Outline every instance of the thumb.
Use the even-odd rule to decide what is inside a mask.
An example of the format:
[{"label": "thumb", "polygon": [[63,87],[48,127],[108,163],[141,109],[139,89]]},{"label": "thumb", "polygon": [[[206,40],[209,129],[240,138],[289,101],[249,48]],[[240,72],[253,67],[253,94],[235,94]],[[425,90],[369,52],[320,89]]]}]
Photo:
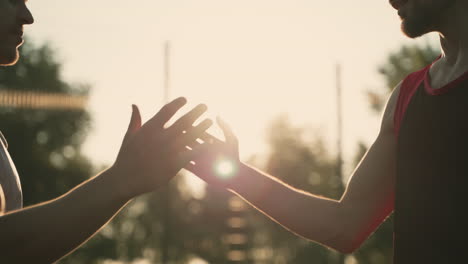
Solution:
[{"label": "thumb", "polygon": [[239,144],[238,139],[232,130],[232,128],[223,120],[218,116],[216,119],[218,124],[221,128],[225,137],[227,145],[228,145],[230,150],[228,153],[237,157],[239,156]]},{"label": "thumb", "polygon": [[142,124],[140,112],[137,106],[133,104],[132,105],[132,114],[130,122],[127,133],[129,132],[132,134],[133,134],[138,131],[141,127],[141,122]]},{"label": "thumb", "polygon": [[192,161],[196,163],[197,161],[201,162],[200,158],[206,155],[210,154],[210,149],[213,147],[208,144],[199,144],[195,146],[190,150],[186,150],[180,153],[178,158],[179,166],[185,168],[189,163],[190,165]]},{"label": "thumb", "polygon": [[137,106],[133,104],[132,107],[132,113],[130,122],[126,133],[123,141],[123,145],[126,145],[128,141],[141,127],[141,116],[139,110]]},{"label": "thumb", "polygon": [[236,145],[238,144],[238,140],[234,133],[233,133],[232,129],[224,120],[219,117],[216,118],[218,124],[222,130],[225,137],[226,141],[229,145]]}]

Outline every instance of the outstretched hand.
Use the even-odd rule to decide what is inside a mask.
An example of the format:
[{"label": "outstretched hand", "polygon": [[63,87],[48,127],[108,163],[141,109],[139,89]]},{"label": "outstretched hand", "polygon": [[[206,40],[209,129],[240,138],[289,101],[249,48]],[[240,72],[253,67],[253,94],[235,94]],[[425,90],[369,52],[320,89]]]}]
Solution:
[{"label": "outstretched hand", "polygon": [[138,109],[134,104],[130,123],[117,158],[114,164],[110,169],[115,175],[115,180],[117,191],[121,191],[126,197],[131,198],[143,193],[152,191],[165,184],[193,159],[195,159],[201,150],[201,146],[188,150],[185,146],[193,144],[212,124],[211,120],[205,119],[196,126],[192,125],[208,108],[204,105],[199,105],[183,116],[166,129],[165,125],[186,103],[186,98],[178,98],[165,106],[154,116],[142,126],[141,117]]},{"label": "outstretched hand", "polygon": [[221,119],[217,117],[217,123],[222,130],[225,138],[225,142],[220,140],[205,131],[200,138],[204,142],[194,142],[187,146],[193,149],[198,149],[198,156],[185,166],[186,169],[199,177],[208,183],[219,187],[228,188],[239,178],[239,170],[241,167],[241,163],[239,157],[239,146],[237,137],[233,133],[231,128]]}]

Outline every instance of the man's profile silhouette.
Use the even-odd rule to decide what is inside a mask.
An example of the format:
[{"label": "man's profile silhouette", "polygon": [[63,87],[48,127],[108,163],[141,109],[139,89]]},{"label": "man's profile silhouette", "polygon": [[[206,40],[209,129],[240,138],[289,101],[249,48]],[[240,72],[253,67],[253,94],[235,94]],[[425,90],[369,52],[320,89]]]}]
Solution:
[{"label": "man's profile silhouette", "polygon": [[[211,126],[211,120],[205,119],[196,126],[192,125],[208,108],[204,105],[199,105],[177,120],[169,127],[164,126],[186,103],[186,98],[178,98],[165,106],[147,122],[143,125],[138,108],[134,104],[131,120],[115,163],[98,175],[79,185],[61,197],[23,209],[20,179],[7,149],[6,139],[1,136],[0,145],[0,263],[52,263],[71,252],[91,237],[110,220],[134,197],[152,191],[165,184],[184,166],[200,152],[196,149],[188,150],[184,147],[193,142],[207,129]],[[15,64],[19,57],[18,48],[22,43],[24,26],[35,22],[24,0],[0,0],[0,65],[6,66]]]},{"label": "man's profile silhouette", "polygon": [[[468,0],[390,0],[390,4],[397,10],[402,22],[402,32],[412,39],[436,31],[440,37],[442,52],[440,58],[420,71],[411,74],[394,89],[386,106],[377,138],[352,174],[345,192],[340,200],[328,199],[298,190],[266,174],[239,161],[237,137],[221,119],[217,121],[225,133],[226,142],[220,141],[208,134],[204,135],[205,154],[186,167],[208,183],[232,190],[262,212],[294,233],[344,253],[350,253],[356,250],[391,213],[395,211],[394,240],[394,263],[459,263],[466,262],[464,243],[468,233],[464,227],[468,221],[468,215],[464,210],[468,201],[466,190],[468,181]],[[230,178],[220,178],[211,167],[220,159],[229,159],[238,169],[237,176]],[[200,145],[197,141],[192,147]]]}]

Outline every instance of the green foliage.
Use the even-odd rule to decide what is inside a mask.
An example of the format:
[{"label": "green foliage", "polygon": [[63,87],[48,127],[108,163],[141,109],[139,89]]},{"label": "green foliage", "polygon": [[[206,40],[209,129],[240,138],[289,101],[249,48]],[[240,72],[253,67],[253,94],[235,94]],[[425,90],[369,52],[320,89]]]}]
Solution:
[{"label": "green foliage", "polygon": [[[90,125],[90,115],[85,111],[68,111],[41,109],[25,109],[0,107],[0,129],[5,135],[9,143],[9,150],[20,174],[23,187],[25,206],[54,198],[64,193],[90,176],[92,169],[91,163],[81,154],[81,147]],[[53,51],[46,45],[35,48],[28,40],[21,50],[22,57],[16,65],[11,67],[1,67],[0,72],[0,88],[8,90],[66,94],[88,94],[87,86],[70,84],[61,79],[61,64],[56,61]]]}]

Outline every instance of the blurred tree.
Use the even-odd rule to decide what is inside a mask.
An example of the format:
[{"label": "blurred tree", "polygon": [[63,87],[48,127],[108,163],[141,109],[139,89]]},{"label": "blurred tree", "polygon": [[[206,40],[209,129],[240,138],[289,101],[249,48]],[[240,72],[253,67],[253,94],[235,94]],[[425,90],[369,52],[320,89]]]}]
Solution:
[{"label": "blurred tree", "polygon": [[[384,107],[389,95],[398,84],[408,75],[423,68],[434,61],[440,55],[440,51],[431,45],[427,44],[424,46],[413,45],[409,46],[404,45],[396,52],[389,55],[385,63],[378,68],[379,73],[381,74],[386,85],[381,87],[381,91],[367,91],[370,107],[375,113],[380,114]],[[393,255],[393,218],[392,216],[385,222],[379,228],[364,244],[354,255],[359,264],[391,264]],[[368,149],[364,143],[359,142],[357,153],[353,159],[356,167]]]},{"label": "blurred tree", "polygon": [[[130,263],[143,259],[151,263],[161,263],[161,235],[164,229],[169,229],[169,258],[171,264],[184,264],[194,257],[198,257],[210,263],[226,263],[227,248],[223,240],[224,227],[228,212],[227,201],[231,194],[226,191],[207,188],[203,197],[195,197],[184,179],[179,175],[165,188],[159,189],[156,193],[137,198],[118,215],[103,231],[103,236],[115,242],[114,248],[115,256],[109,255],[109,259]],[[164,198],[168,196],[163,193],[171,191],[171,204],[170,211],[172,220],[169,226],[163,224],[163,215],[168,212],[163,210]],[[93,247],[92,242],[88,247]],[[83,249],[83,254],[88,253]]]},{"label": "blurred tree", "polygon": [[[25,206],[35,203],[57,197],[76,185],[90,176],[92,169],[91,163],[81,154],[81,146],[90,127],[90,115],[84,110],[68,110],[11,108],[0,107],[0,129],[5,135],[9,143],[9,150],[20,174],[23,188]],[[62,65],[55,60],[54,52],[47,44],[37,48],[28,41],[21,49],[22,57],[16,65],[11,67],[1,67],[0,72],[0,89],[4,90],[81,95],[88,95],[89,85],[70,84],[62,80],[61,71]]]},{"label": "blurred tree", "polygon": [[[299,189],[330,198],[339,199],[343,193],[344,187],[336,171],[336,161],[327,150],[323,141],[312,129],[294,127],[286,116],[282,116],[273,121],[269,129],[268,141],[271,149],[266,161],[265,170],[270,174]],[[306,263],[339,263],[338,253],[315,243],[308,241],[293,234],[261,214],[254,209],[249,216],[249,222],[252,226],[253,232],[249,235],[253,238],[252,253],[256,263],[295,263],[299,264]]]}]

